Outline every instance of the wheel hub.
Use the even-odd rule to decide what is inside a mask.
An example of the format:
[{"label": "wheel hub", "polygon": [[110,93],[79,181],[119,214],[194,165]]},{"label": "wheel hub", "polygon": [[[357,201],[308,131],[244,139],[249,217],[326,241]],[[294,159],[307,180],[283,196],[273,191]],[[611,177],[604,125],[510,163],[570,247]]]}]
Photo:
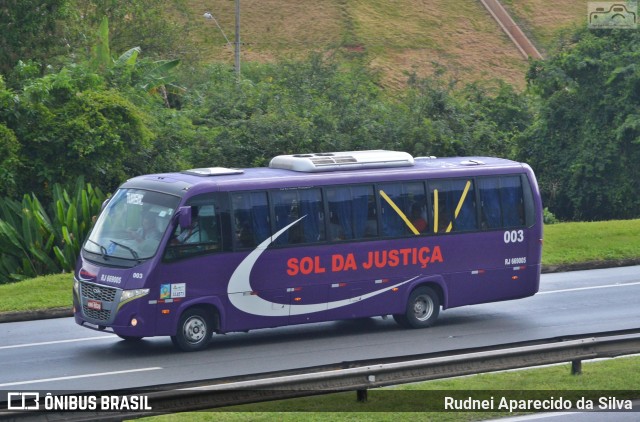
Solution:
[{"label": "wheel hub", "polygon": [[200,341],[205,337],[206,331],[206,326],[204,322],[200,319],[194,318],[190,318],[185,324],[185,336],[188,341],[192,343],[196,343]]},{"label": "wheel hub", "polygon": [[430,302],[428,302],[423,298],[418,298],[414,304],[414,314],[417,319],[422,321],[429,318],[431,314],[431,306]]}]

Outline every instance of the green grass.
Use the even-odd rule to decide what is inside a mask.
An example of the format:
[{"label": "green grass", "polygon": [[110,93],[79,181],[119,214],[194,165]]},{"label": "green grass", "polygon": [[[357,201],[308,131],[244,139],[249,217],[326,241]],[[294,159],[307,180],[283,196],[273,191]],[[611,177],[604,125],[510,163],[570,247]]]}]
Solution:
[{"label": "green grass", "polygon": [[621,220],[617,221],[597,222],[564,223],[545,226],[544,232],[543,265],[553,265],[600,261],[617,260],[640,258],[640,220]]},{"label": "green grass", "polygon": [[15,283],[0,285],[0,297],[2,297],[2,301],[0,301],[0,312],[25,311],[64,307],[71,308],[72,304],[72,298],[73,278],[72,274],[62,274],[52,275],[29,279]]},{"label": "green grass", "polygon": [[[557,265],[604,261],[616,261],[626,259],[640,259],[640,220],[576,223],[562,223],[544,226],[543,265],[553,266]],[[72,306],[72,274],[60,274],[26,280],[16,283],[0,285],[0,312],[23,311]]]},{"label": "green grass", "polygon": [[587,20],[588,0],[502,0],[503,5],[508,9],[514,19],[528,35],[540,50],[544,51],[550,49],[557,40],[558,34],[564,30],[577,27],[586,24]]},{"label": "green grass", "polygon": [[[583,375],[576,376],[570,375],[570,364],[516,371],[485,374],[404,385],[390,389],[374,389],[369,391],[367,403],[356,402],[355,392],[343,393],[230,407],[211,412],[184,413],[145,419],[152,421],[163,421],[169,418],[173,421],[299,421],[337,421],[354,420],[377,421],[468,421],[486,419],[498,416],[512,416],[507,412],[466,412],[460,411],[438,412],[416,412],[431,395],[427,391],[436,391],[435,397],[441,397],[446,391],[461,398],[471,397],[481,399],[492,395],[497,408],[501,397],[517,399],[561,397],[576,399],[586,396],[587,390],[595,392],[595,407],[599,396],[613,396],[619,399],[630,397],[622,392],[640,398],[640,357],[627,357],[613,360],[583,363]],[[442,403],[436,403],[434,407],[441,407]]]}]

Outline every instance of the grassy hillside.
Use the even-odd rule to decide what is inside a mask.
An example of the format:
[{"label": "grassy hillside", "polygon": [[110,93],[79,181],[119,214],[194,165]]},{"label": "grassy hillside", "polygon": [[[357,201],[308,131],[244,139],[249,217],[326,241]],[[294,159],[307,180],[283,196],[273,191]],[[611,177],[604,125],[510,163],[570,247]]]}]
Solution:
[{"label": "grassy hillside", "polygon": [[582,25],[587,21],[587,6],[588,0],[502,0],[503,3],[518,23],[537,46],[542,51],[548,50],[553,44],[555,36],[561,29]]},{"label": "grassy hillside", "polygon": [[[519,87],[523,86],[527,63],[489,15],[478,0],[463,0],[455,2],[442,0],[241,0],[242,61],[266,61],[284,57],[303,55],[313,50],[328,51],[360,58],[382,73],[384,84],[390,86],[401,86],[410,71],[425,76],[444,69],[452,76],[467,81],[500,78]],[[543,51],[552,44],[553,36],[560,29],[584,22],[586,18],[586,0],[504,0],[506,5]],[[194,26],[194,35],[205,60],[233,62],[233,45],[228,45],[213,20],[205,20],[202,15],[206,10],[212,13],[230,41],[234,42],[234,26],[235,2],[231,0],[184,0]]]}]

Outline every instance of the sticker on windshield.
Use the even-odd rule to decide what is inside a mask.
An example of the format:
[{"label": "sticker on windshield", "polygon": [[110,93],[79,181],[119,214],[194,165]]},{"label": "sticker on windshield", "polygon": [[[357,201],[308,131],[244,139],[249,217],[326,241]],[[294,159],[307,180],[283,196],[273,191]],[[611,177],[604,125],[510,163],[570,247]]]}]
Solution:
[{"label": "sticker on windshield", "polygon": [[144,195],[140,193],[126,193],[127,200],[127,204],[136,205],[143,205],[143,201]]},{"label": "sticker on windshield", "polygon": [[113,255],[117,246],[115,243],[111,242],[106,250],[108,255]]}]

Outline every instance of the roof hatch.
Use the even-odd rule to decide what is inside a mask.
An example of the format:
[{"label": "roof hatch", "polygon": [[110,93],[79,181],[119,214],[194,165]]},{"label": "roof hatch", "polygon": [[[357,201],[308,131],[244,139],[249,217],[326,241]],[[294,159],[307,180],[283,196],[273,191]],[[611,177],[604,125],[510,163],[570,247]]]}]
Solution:
[{"label": "roof hatch", "polygon": [[243,170],[234,168],[216,167],[211,167],[207,168],[199,168],[182,171],[182,173],[186,174],[206,177],[207,176],[215,176],[226,175],[241,174],[244,172]]},{"label": "roof hatch", "polygon": [[274,157],[269,164],[270,168],[284,169],[302,172],[324,172],[329,171],[374,168],[404,167],[414,165],[414,158],[409,154],[405,152],[401,152],[384,150],[370,150],[366,151],[357,151],[282,155]]}]

